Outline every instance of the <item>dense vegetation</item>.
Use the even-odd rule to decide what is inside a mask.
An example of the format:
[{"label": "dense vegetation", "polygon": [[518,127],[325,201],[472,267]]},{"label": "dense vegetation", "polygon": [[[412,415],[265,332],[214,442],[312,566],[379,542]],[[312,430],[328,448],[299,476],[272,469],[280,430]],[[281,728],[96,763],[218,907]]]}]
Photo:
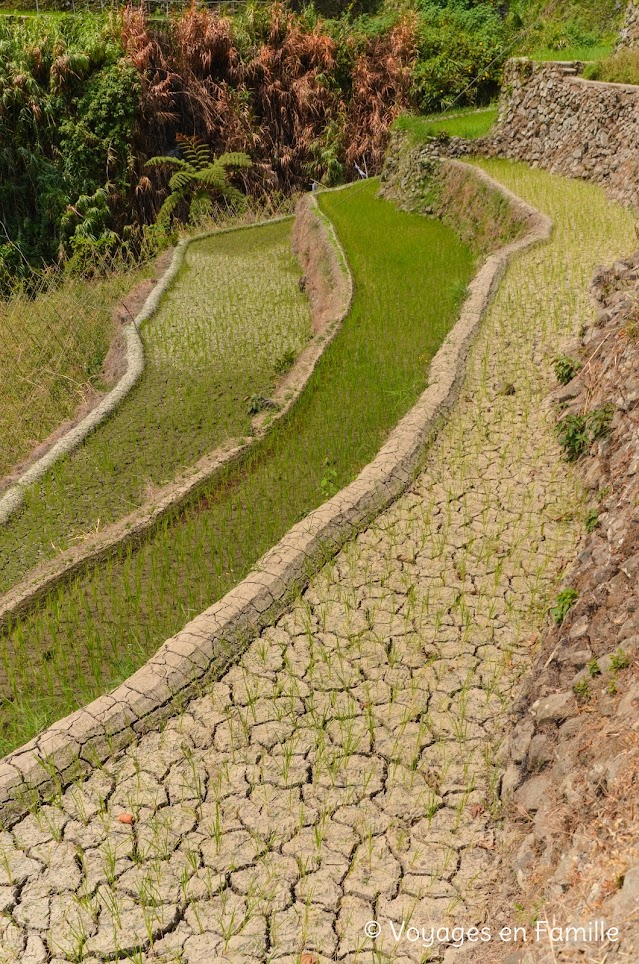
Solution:
[{"label": "dense vegetation", "polygon": [[449,105],[486,103],[496,94],[503,58],[519,44],[596,43],[614,10],[613,1],[564,3],[564,18],[544,17],[540,0],[358,0],[348,5],[339,0],[316,0],[316,6],[249,3],[226,14],[195,6],[160,18],[135,7],[83,16],[7,17],[0,19],[0,279],[63,256],[84,265],[96,247],[109,251],[123,245],[135,255],[142,245],[143,227],[153,223],[167,194],[168,172],[146,166],[152,155],[179,154],[178,134],[201,137],[215,154],[239,150],[251,156],[253,167],[236,178],[236,184],[255,195],[308,188],[313,179],[332,184],[357,174],[379,170],[389,126],[400,111],[434,112]]}]

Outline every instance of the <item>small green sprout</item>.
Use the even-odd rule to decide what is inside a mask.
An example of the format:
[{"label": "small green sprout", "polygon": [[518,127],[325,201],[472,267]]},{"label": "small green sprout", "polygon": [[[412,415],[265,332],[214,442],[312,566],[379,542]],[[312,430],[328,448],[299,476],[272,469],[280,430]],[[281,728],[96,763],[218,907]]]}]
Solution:
[{"label": "small green sprout", "polygon": [[599,514],[598,510],[593,508],[588,511],[586,515],[585,522],[586,533],[591,533],[598,527],[599,523]]},{"label": "small green sprout", "polygon": [[591,695],[588,680],[583,679],[574,684],[573,691],[578,700],[584,701],[590,699]]}]

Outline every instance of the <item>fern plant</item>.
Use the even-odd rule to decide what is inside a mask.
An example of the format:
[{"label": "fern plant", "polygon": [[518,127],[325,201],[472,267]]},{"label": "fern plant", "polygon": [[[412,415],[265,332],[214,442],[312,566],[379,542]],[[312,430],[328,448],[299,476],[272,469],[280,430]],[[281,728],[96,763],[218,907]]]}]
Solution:
[{"label": "fern plant", "polygon": [[222,197],[241,210],[245,202],[245,196],[228,181],[229,169],[248,168],[253,164],[246,153],[238,152],[225,153],[217,158],[212,156],[209,146],[198,137],[178,134],[177,139],[181,146],[183,157],[157,156],[149,159],[146,166],[165,166],[175,168],[169,182],[170,193],[164,202],[158,214],[157,222],[168,222],[182,201],[188,203],[190,220],[195,221],[211,212],[214,195]]}]

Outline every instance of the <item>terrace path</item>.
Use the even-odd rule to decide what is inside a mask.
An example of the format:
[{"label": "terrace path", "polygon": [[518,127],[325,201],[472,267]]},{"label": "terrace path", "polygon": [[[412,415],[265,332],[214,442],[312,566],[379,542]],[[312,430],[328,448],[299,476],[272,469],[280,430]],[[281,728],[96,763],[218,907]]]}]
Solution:
[{"label": "terrace path", "polygon": [[[556,220],[552,241],[521,254],[507,272],[472,353],[461,399],[411,489],[319,573],[293,609],[254,642],[235,668],[178,716],[0,837],[0,903],[7,913],[0,920],[0,961],[35,964],[123,959],[140,964],[250,964],[299,961],[304,948],[325,961],[420,961],[425,949],[405,940],[395,943],[385,920],[409,919],[420,927],[476,919],[481,879],[495,845],[499,771],[492,751],[520,676],[530,664],[534,635],[583,528],[582,501],[572,474],[561,459],[549,416],[540,404],[549,386],[552,360],[564,338],[592,313],[586,286],[595,265],[631,249],[632,217],[606,201],[599,188],[500,162],[485,163],[491,173]],[[362,924],[375,918],[383,925],[374,957]],[[131,813],[133,824],[117,820]]]}]

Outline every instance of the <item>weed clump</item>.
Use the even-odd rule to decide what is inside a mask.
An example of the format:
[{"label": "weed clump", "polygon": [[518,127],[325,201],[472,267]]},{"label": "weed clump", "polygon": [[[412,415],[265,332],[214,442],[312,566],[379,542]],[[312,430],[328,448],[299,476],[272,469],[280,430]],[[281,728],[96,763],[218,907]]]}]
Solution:
[{"label": "weed clump", "polygon": [[578,700],[584,702],[590,699],[591,695],[589,683],[586,679],[582,679],[573,685],[573,691]]},{"label": "weed clump", "polygon": [[262,395],[257,394],[251,396],[247,399],[248,403],[247,408],[248,415],[252,416],[260,413],[266,410],[273,410],[278,408],[277,403],[270,399]]},{"label": "weed clump", "polygon": [[555,606],[549,610],[556,624],[561,625],[571,607],[578,597],[578,592],[572,586],[563,590],[558,594]]},{"label": "weed clump", "polygon": [[585,520],[585,526],[587,533],[591,533],[598,527],[599,523],[599,512],[595,509],[590,509],[587,514]]},{"label": "weed clump", "polygon": [[569,461],[575,461],[585,454],[594,441],[606,436],[609,432],[614,410],[611,405],[582,414],[569,414],[560,419],[556,427],[558,437]]},{"label": "weed clump", "polygon": [[613,671],[620,671],[629,667],[630,665],[630,658],[626,652],[620,647],[610,660],[610,666]]},{"label": "weed clump", "polygon": [[558,355],[554,362],[554,368],[556,377],[561,385],[566,385],[571,381],[582,367],[581,363],[576,359],[570,356],[564,355]]}]

